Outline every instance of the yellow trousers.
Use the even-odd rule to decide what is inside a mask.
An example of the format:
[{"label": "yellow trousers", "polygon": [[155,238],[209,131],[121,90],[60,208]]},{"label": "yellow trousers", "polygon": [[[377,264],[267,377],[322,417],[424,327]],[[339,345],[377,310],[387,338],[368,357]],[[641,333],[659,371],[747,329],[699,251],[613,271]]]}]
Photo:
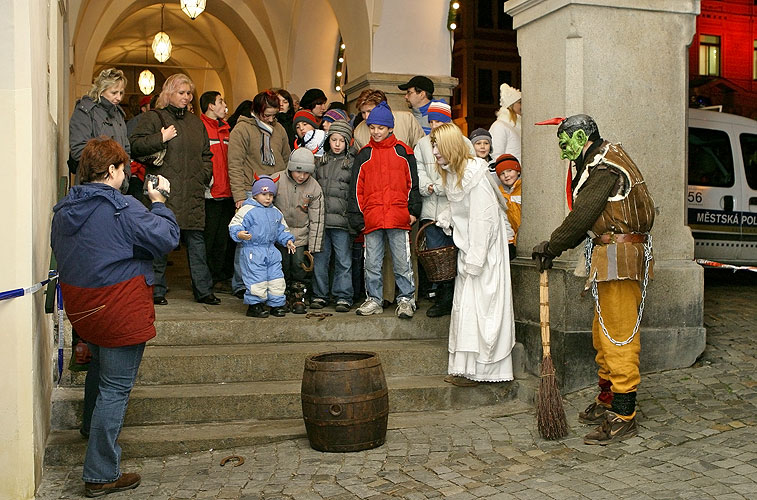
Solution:
[{"label": "yellow trousers", "polygon": [[[592,331],[593,345],[597,352],[595,359],[599,367],[598,374],[600,378],[608,380],[612,383],[612,393],[624,393],[635,392],[640,382],[639,364],[640,342],[640,332],[636,333],[633,341],[623,346],[615,346],[604,334],[595,309]],[[597,283],[598,293],[603,322],[608,333],[614,340],[622,342],[628,339],[633,332],[637,318],[641,295],[640,282],[632,280],[618,280]]]}]

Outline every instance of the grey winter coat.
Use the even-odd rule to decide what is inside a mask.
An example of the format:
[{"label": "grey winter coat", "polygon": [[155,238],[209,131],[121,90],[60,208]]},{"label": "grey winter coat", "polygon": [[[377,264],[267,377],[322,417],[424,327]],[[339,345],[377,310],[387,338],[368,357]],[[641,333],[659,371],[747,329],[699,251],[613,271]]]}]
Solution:
[{"label": "grey winter coat", "polygon": [[[212,176],[212,155],[206,128],[199,117],[169,105],[165,108],[145,113],[131,137],[134,158],[141,158],[159,151],[165,146],[167,148],[163,164],[158,168],[148,168],[146,173],[163,175],[171,184],[171,192],[166,204],[174,213],[182,230],[205,230],[205,203],[204,194]],[[178,135],[166,143],[162,142],[161,129],[163,125],[157,113],[161,114],[166,126],[175,125]]]},{"label": "grey winter coat", "polygon": [[[89,96],[84,95],[76,104],[69,123],[69,146],[71,157],[78,162],[81,156],[82,151],[89,140],[103,135],[112,138],[122,145],[128,155],[131,156],[130,142],[128,138],[124,112],[120,106],[113,104],[101,96],[98,102],[93,101]],[[127,173],[129,165],[125,165]]]},{"label": "grey winter coat", "polygon": [[325,205],[325,227],[331,229],[340,229],[349,230],[347,210],[350,183],[352,176],[352,170],[354,162],[354,155],[348,151],[339,155],[329,152],[324,155],[316,169],[314,176],[322,188]]},{"label": "grey winter coat", "polygon": [[280,210],[284,216],[288,229],[295,238],[294,242],[297,247],[306,246],[311,253],[322,251],[324,227],[324,211],[322,190],[319,184],[312,176],[301,184],[297,184],[292,178],[287,169],[273,174],[273,178],[280,177],[277,183],[277,192],[273,205]]}]

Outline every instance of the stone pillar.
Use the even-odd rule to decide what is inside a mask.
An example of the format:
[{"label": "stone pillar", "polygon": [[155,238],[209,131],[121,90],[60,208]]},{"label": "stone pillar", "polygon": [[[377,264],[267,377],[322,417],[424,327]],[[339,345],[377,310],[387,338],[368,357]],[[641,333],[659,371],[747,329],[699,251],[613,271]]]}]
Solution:
[{"label": "stone pillar", "polygon": [[408,2],[404,0],[384,0],[373,7],[370,30],[372,28],[369,71],[352,77],[343,87],[351,112],[355,112],[354,101],[365,88],[382,90],[386,93],[390,107],[395,110],[407,110],[404,93],[396,87],[416,75],[428,76],[434,83],[435,87],[434,98],[451,101],[452,92],[458,80],[450,76],[451,68],[451,34],[447,27],[449,0],[425,0],[421,2]]},{"label": "stone pillar", "polygon": [[[513,263],[513,280],[518,340],[526,345],[528,370],[538,373],[541,350],[539,331],[538,276],[529,257],[534,244],[547,239],[568,212],[564,196],[567,161],[560,160],[555,126],[533,126],[536,121],[583,112],[596,118],[602,138],[620,143],[639,166],[655,200],[657,215],[652,233],[656,263],[654,280],[649,284],[642,326],[642,371],[646,372],[690,366],[705,348],[705,330],[703,326],[703,270],[693,262],[693,239],[684,222],[686,182],[687,48],[695,31],[699,0],[511,0],[505,3],[505,12],[513,16],[522,63],[523,111],[523,223],[519,234],[518,257]],[[581,247],[558,258],[550,275],[552,352],[562,390],[570,391],[597,382],[591,335],[593,304],[590,294],[581,296],[585,278],[575,276],[574,269],[584,267],[579,258]]]}]

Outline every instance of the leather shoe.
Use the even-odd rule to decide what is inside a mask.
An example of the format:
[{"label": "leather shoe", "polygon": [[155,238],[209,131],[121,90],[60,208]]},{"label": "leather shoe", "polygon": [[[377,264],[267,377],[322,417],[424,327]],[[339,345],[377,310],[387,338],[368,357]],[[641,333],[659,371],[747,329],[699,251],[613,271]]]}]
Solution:
[{"label": "leather shoe", "polygon": [[276,317],[284,317],[286,314],[285,308],[282,306],[278,307],[272,307],[270,311],[270,315]]},{"label": "leather shoe", "polygon": [[153,299],[154,305],[166,305],[169,303],[168,302],[164,296],[154,296]]},{"label": "leather shoe", "polygon": [[202,298],[198,299],[198,302],[201,303],[209,305],[217,305],[221,303],[221,300],[218,298],[212,293]]},{"label": "leather shoe", "polygon": [[136,473],[123,473],[119,479],[113,482],[107,483],[93,483],[85,482],[85,493],[86,497],[97,497],[117,492],[136,488],[141,483],[141,476]]}]

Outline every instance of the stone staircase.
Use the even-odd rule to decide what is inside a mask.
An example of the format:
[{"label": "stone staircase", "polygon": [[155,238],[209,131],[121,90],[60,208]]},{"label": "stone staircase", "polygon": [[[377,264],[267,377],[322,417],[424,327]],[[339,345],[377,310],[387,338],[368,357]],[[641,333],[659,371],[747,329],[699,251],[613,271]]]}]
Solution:
[{"label": "stone staircase", "polygon": [[[219,295],[223,302],[218,306],[205,306],[194,302],[188,289],[172,289],[182,282],[188,285],[188,278],[169,275],[169,305],[156,308],[157,336],[148,343],[130,399],[120,440],[125,457],[160,456],[207,449],[231,448],[305,436],[300,399],[300,385],[306,356],[319,352],[357,350],[378,352],[387,379],[390,413],[470,408],[502,402],[518,397],[529,403],[532,399],[532,384],[523,380],[465,388],[456,387],[443,381],[447,365],[447,337],[449,317],[429,319],[425,315],[425,307],[421,307],[412,320],[400,320],[394,316],[394,308],[387,308],[382,315],[359,317],[352,313],[335,313],[331,307],[321,311],[333,315],[320,318],[289,314],[284,318],[255,319],[245,317],[246,305],[231,295]],[[52,431],[48,441],[45,462],[51,465],[83,463],[86,440],[77,432],[81,422],[84,374],[64,371],[61,386],[54,389],[52,405]],[[521,350],[516,349],[514,363],[518,367],[522,362]]]}]

